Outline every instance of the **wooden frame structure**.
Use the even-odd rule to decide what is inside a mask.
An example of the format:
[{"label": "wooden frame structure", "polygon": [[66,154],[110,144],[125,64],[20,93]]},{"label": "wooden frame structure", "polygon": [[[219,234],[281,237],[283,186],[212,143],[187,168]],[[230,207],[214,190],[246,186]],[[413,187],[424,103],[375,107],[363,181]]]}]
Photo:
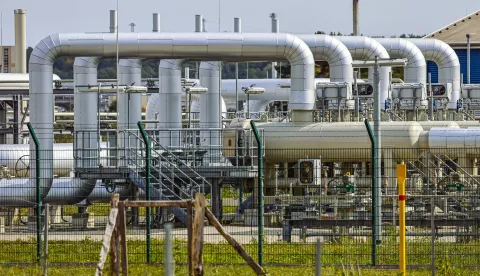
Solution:
[{"label": "wooden frame structure", "polygon": [[196,194],[194,200],[162,201],[119,201],[119,194],[113,194],[111,202],[111,208],[107,225],[105,232],[99,261],[96,267],[96,275],[100,276],[104,267],[108,253],[110,256],[110,264],[112,275],[128,275],[128,255],[126,231],[126,207],[144,207],[148,208],[157,207],[180,207],[186,209],[187,215],[188,251],[189,275],[204,275],[202,256],[204,236],[204,222],[206,218],[254,271],[258,275],[266,275],[265,271],[232,236],[227,233],[221,224],[207,207],[204,194]]}]

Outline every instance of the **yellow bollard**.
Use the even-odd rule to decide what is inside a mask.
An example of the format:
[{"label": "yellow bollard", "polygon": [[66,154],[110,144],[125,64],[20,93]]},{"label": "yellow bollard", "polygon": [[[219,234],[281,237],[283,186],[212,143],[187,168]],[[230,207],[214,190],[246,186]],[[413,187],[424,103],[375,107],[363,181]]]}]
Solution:
[{"label": "yellow bollard", "polygon": [[407,175],[406,168],[406,164],[398,164],[397,167],[398,189],[398,193],[399,219],[399,268],[402,275],[406,275],[406,231],[405,216],[406,212],[405,207],[406,206],[405,202],[406,198],[405,191],[405,183]]}]

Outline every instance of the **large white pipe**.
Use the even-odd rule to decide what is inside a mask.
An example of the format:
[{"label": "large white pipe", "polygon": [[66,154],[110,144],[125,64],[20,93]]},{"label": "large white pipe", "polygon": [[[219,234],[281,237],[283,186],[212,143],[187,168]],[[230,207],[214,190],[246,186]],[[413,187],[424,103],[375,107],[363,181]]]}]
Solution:
[{"label": "large white pipe", "polygon": [[[354,60],[374,60],[376,56],[381,59],[386,59],[391,58],[387,51],[380,43],[373,39],[368,37],[354,36],[347,36],[343,37],[341,36],[336,38],[341,41],[349,50]],[[385,101],[388,97],[390,83],[389,76],[391,71],[391,67],[386,66],[380,68],[380,101],[382,109],[386,106],[384,105]],[[369,81],[373,83],[373,74],[369,74]]]},{"label": "large white pipe", "polygon": [[[204,87],[208,88],[208,92],[200,96],[200,128],[221,128],[222,124],[220,120],[220,80],[220,73],[222,66],[222,62],[201,62],[200,67],[200,82]],[[201,145],[213,145],[220,146],[220,137],[218,132],[201,132]]]},{"label": "large white pipe", "polygon": [[391,58],[405,58],[408,60],[405,68],[404,75],[404,83],[418,83],[426,85],[426,62],[424,57],[422,53],[418,47],[413,43],[405,39],[397,38],[375,38],[387,51]]},{"label": "large white pipe", "polygon": [[[142,95],[138,93],[120,93],[117,100],[117,108],[118,114],[117,123],[118,121],[117,128],[121,134],[124,130],[137,128],[137,124],[142,118],[141,101]],[[118,69],[119,67],[119,85],[140,85],[141,81],[142,61],[138,59],[120,59]],[[127,147],[134,147],[135,143],[135,137],[126,136],[120,137],[119,144],[119,149],[124,149]],[[128,160],[122,159],[121,160],[120,166],[126,166]],[[123,155],[122,151],[117,154]],[[127,150],[125,154],[130,153]]]},{"label": "large white pipe", "polygon": [[429,39],[408,39],[418,47],[423,54],[426,60],[434,61],[438,67],[438,83],[452,83],[452,96],[447,107],[452,109],[456,108],[457,101],[460,97],[461,83],[461,78],[460,63],[458,57],[453,49],[445,42],[435,39],[427,38]]},{"label": "large white pipe", "polygon": [[[208,60],[237,61],[253,60],[258,61],[287,59],[292,66],[292,89],[290,104],[295,113],[311,113],[315,104],[315,97],[313,84],[314,66],[313,56],[307,45],[300,39],[292,35],[286,34],[235,34],[231,33],[211,34],[198,33],[188,34],[135,33],[135,34],[118,34],[118,45],[122,50],[119,54],[121,58],[127,57],[150,58],[170,58],[175,59],[192,58]],[[51,82],[53,71],[53,63],[56,58],[62,56],[83,56],[116,57],[117,40],[115,34],[96,33],[91,34],[53,34],[46,37],[35,46],[30,59],[30,95],[31,121],[43,150],[40,154],[42,168],[49,168],[53,167],[53,112],[44,112],[54,108]],[[41,198],[45,197],[51,187],[53,178],[53,171],[46,169],[42,169],[40,173]],[[30,197],[32,193],[25,196],[25,201],[35,203],[35,197]],[[31,161],[31,175],[35,176],[36,168]],[[33,191],[35,187],[35,181],[31,180],[28,184]],[[30,160],[36,160],[37,156],[33,153]],[[34,146],[32,142],[32,151]]]},{"label": "large white pipe", "polygon": [[[99,163],[98,154],[98,137],[97,133],[98,127],[97,113],[98,101],[98,93],[92,93],[80,92],[83,88],[78,86],[97,85],[97,69],[98,65],[101,60],[97,57],[76,57],[74,63],[73,69],[75,86],[74,93],[74,104],[75,108],[74,125],[75,134],[74,132],[76,160],[75,165],[78,168],[93,168],[98,167]],[[35,113],[31,110],[31,120],[34,119]],[[34,99],[30,99],[30,104],[34,103]]]},{"label": "large white pipe", "polygon": [[[161,122],[157,125],[159,129],[167,130],[172,128],[177,129],[182,128],[182,117],[181,100],[182,96],[181,73],[181,69],[186,60],[180,60],[171,59],[167,60],[161,60],[159,67],[159,78],[160,84],[158,97],[159,101],[155,110],[158,115],[158,120]],[[166,132],[162,132],[161,143],[164,146],[178,146],[178,135],[173,135],[176,137],[171,137],[170,133]]]},{"label": "large white pipe", "polygon": [[[340,159],[361,160],[369,160],[371,156],[371,144],[363,122],[339,122],[337,123],[257,123],[258,128],[263,130],[264,143],[267,148],[265,152],[265,159],[270,163],[282,163],[287,159],[293,162],[298,159],[311,158],[320,158],[325,162],[336,161]],[[396,158],[407,160],[414,160],[419,157],[421,148],[428,148],[428,135],[418,122],[382,122],[382,147],[393,147]],[[224,135],[224,144],[236,146],[235,133],[226,131]],[[234,120],[229,127],[233,129],[244,128],[249,129],[251,125],[241,120]],[[232,153],[225,152],[227,157]]]},{"label": "large white pipe", "polygon": [[16,9],[14,11],[15,33],[15,73],[27,73],[26,66],[26,49],[27,51],[26,44],[26,9]]}]

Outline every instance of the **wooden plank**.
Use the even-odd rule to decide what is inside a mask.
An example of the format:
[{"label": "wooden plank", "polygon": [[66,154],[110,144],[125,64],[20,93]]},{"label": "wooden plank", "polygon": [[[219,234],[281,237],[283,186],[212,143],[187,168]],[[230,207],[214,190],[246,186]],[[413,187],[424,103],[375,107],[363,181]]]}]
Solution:
[{"label": "wooden plank", "polygon": [[[119,251],[119,239],[118,224],[118,220],[115,220],[112,235],[110,246],[110,251],[111,271],[112,275],[119,275],[120,273]],[[117,197],[112,197],[111,205],[112,209],[116,209],[117,211],[117,219],[118,217],[118,206],[119,196]]]},{"label": "wooden plank", "polygon": [[187,201],[125,201],[124,203],[125,207],[181,207],[186,208],[187,206]]},{"label": "wooden plank", "polygon": [[255,261],[248,253],[231,235],[227,233],[223,227],[210,210],[207,207],[205,210],[205,214],[208,220],[225,239],[246,262],[254,271],[258,275],[266,275],[266,273],[261,266],[257,263]]},{"label": "wooden plank", "polygon": [[127,276],[128,276],[128,259],[127,252],[128,254],[127,248],[126,227],[126,222],[125,215],[126,217],[125,208],[123,202],[119,202],[118,205],[119,218],[118,225],[118,231],[120,232],[121,246],[121,259],[122,275]]},{"label": "wooden plank", "polygon": [[[111,238],[114,230],[117,218],[118,212],[118,208],[111,208],[108,219],[108,221],[103,238],[102,245],[99,262],[97,263],[95,275],[98,276],[102,275],[102,273],[107,257],[110,247]],[[119,194],[114,194],[112,197],[112,203],[115,199],[118,203],[119,195]]]},{"label": "wooden plank", "polygon": [[190,200],[187,205],[187,225],[188,245],[188,259],[189,271],[189,275],[192,275],[193,271],[192,262],[192,235],[193,231],[192,229],[193,219],[192,206],[193,204]]},{"label": "wooden plank", "polygon": [[197,193],[195,196],[194,206],[195,210],[195,215],[193,221],[192,259],[192,263],[194,275],[198,276],[202,276],[204,275],[202,259],[204,226],[205,212],[206,203],[204,194]]}]

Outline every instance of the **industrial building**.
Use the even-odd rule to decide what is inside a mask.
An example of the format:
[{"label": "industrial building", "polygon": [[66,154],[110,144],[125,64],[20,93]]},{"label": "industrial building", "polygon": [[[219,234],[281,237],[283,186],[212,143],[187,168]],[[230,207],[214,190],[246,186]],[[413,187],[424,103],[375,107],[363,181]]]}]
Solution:
[{"label": "industrial building", "polygon": [[[459,59],[461,67],[461,73],[463,76],[463,84],[473,83],[477,84],[480,83],[480,67],[478,66],[480,59],[480,35],[477,31],[478,25],[480,22],[479,10],[456,21],[451,23],[444,27],[424,37],[427,38],[432,38],[440,40],[451,46],[455,51]],[[428,72],[432,74],[432,82],[438,82],[438,69],[435,63],[430,60],[427,65]],[[470,52],[470,72],[468,72],[468,64],[469,66],[468,55],[469,50]]]}]

